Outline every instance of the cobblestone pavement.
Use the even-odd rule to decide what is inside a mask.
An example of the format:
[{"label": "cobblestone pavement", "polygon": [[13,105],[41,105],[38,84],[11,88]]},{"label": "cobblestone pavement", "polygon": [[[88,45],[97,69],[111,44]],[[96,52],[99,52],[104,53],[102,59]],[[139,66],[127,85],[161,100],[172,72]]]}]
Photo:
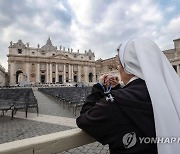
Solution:
[{"label": "cobblestone pavement", "polygon": [[19,140],[32,137],[39,136],[52,133],[70,129],[73,127],[71,127],[61,125],[51,124],[43,122],[38,122],[30,120],[21,119],[19,118],[14,118],[12,121],[11,118],[8,116],[0,116],[0,144],[7,142],[16,141],[14,140]]},{"label": "cobblestone pavement", "polygon": [[[56,102],[52,99],[51,99],[42,93],[38,91],[34,90],[34,93],[38,101],[39,109],[39,113],[42,114],[56,116],[67,117],[71,118],[75,118],[75,117],[72,112],[73,111],[68,111],[68,109],[66,108],[64,109],[62,105],[62,104]],[[31,110],[31,111],[36,112],[35,110]]]},{"label": "cobblestone pavement", "polygon": [[[19,110],[15,115],[14,117],[19,118],[31,120],[42,122],[50,123],[52,124],[63,125],[73,127],[75,127],[73,128],[77,127],[76,123],[76,119],[74,118],[69,118],[65,117],[55,116],[40,114],[39,113],[38,117],[36,113],[28,113],[28,115],[26,119],[25,114],[22,110],[21,113]],[[11,116],[11,112],[7,112],[6,115]]]},{"label": "cobblestone pavement", "polygon": [[[10,112],[8,117],[4,117],[0,116],[0,144],[17,140],[43,135],[61,131],[70,129],[76,127],[75,124],[75,118],[76,118],[72,113],[72,111],[68,111],[68,109],[63,109],[62,105],[57,103],[40,92],[35,90],[34,89],[34,93],[38,101],[40,114],[38,118],[35,113],[28,113],[28,119],[25,118],[25,116],[24,112],[20,112],[18,111],[14,119],[12,121],[10,117]],[[90,144],[82,146],[59,153],[60,154],[93,154],[91,153],[98,154],[109,154],[108,146],[104,146],[97,142],[95,142]],[[35,112],[35,110],[30,110],[31,112]],[[64,124],[66,123],[67,125]]]},{"label": "cobblestone pavement", "polygon": [[71,149],[67,151],[61,152],[63,153],[57,153],[60,154],[109,154],[108,146],[104,146],[98,143],[99,142],[96,142],[82,146],[72,149]]}]

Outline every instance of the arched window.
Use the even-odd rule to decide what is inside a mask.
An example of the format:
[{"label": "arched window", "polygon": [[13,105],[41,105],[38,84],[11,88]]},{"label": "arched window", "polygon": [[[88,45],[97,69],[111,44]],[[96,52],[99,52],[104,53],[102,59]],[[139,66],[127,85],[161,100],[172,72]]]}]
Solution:
[{"label": "arched window", "polygon": [[23,72],[19,70],[16,72],[16,84],[20,83],[19,82],[19,81],[18,78],[19,80],[19,75],[22,74],[23,74]]}]

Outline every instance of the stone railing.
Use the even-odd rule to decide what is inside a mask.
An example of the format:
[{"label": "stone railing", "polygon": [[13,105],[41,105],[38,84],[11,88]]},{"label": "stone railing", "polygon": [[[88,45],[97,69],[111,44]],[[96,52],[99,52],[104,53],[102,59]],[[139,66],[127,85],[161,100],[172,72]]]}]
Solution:
[{"label": "stone railing", "polygon": [[74,129],[72,129],[70,130],[64,131],[36,137],[25,139],[7,143],[1,144],[0,145],[0,154],[54,154],[70,149],[83,145],[91,143],[95,141],[95,139],[94,139],[78,128]]}]

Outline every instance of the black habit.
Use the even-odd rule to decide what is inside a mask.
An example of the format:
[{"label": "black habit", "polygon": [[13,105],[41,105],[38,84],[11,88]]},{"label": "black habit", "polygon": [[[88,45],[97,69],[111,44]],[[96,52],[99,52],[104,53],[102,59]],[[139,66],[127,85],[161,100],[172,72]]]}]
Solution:
[{"label": "black habit", "polygon": [[[110,153],[113,154],[157,154],[157,144],[153,143],[140,143],[139,137],[156,137],[154,119],[153,111],[150,97],[144,80],[137,79],[124,86],[126,87],[121,88],[120,85],[111,90],[110,94],[104,94],[104,89],[100,84],[96,84],[93,86],[91,94],[87,97],[86,102],[83,106],[81,110],[80,115],[76,120],[78,127],[84,130],[88,134],[104,145],[107,144],[109,145]],[[136,138],[136,143],[131,147],[126,147],[123,141],[123,136],[128,133],[135,134]]]}]

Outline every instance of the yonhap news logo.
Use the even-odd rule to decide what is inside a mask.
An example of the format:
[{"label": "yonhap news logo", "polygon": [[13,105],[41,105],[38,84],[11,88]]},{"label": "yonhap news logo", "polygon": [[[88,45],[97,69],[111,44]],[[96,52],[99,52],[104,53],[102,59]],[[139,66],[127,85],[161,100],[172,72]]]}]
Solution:
[{"label": "yonhap news logo", "polygon": [[131,133],[126,133],[123,137],[122,141],[124,145],[124,147],[128,149],[129,148],[134,147],[137,142],[141,144],[175,144],[173,143],[177,144],[178,143],[179,145],[180,141],[180,137],[137,137],[135,132],[129,132]]},{"label": "yonhap news logo", "polygon": [[137,140],[135,132],[130,132],[132,133],[128,133],[123,136],[123,143],[125,148],[130,148],[134,146],[136,144]]}]

